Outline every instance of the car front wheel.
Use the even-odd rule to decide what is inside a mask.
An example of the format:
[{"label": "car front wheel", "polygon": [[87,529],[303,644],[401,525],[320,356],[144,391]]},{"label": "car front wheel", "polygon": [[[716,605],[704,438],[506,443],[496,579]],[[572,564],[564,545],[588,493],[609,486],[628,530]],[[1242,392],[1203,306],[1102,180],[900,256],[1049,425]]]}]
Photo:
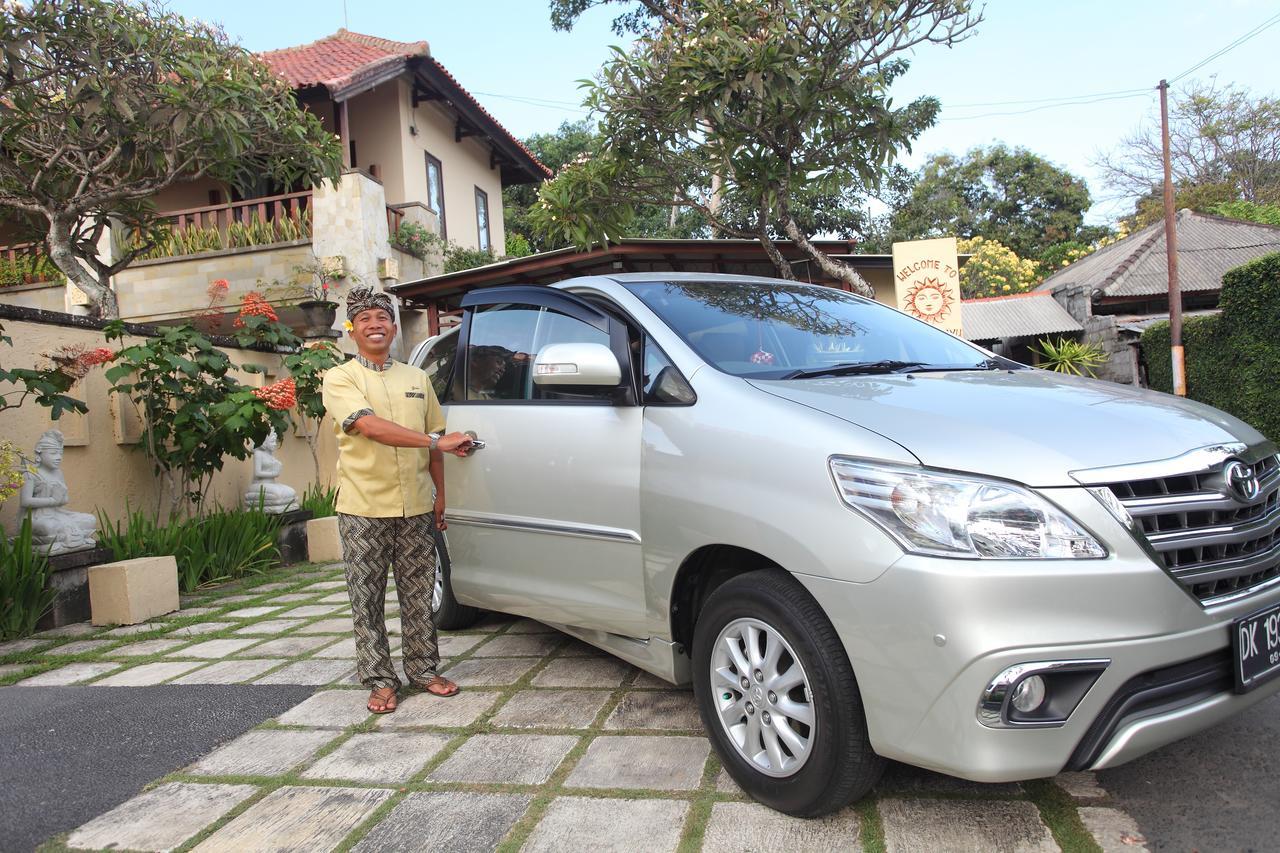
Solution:
[{"label": "car front wheel", "polygon": [[808,817],[829,813],[865,795],[878,780],[886,763],[871,748],[854,673],[835,630],[813,597],[783,570],[749,572],[729,580],[711,594],[698,618],[694,638],[694,686],[703,722],[730,776],[754,799],[787,814]]}]

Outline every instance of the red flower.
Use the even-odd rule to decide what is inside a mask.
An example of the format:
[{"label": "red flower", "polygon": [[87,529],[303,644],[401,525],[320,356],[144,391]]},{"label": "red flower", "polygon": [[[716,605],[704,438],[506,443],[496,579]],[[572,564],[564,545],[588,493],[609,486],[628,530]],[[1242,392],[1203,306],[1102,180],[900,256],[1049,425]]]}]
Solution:
[{"label": "red flower", "polygon": [[117,357],[117,353],[108,348],[100,347],[89,351],[85,353],[80,358],[81,363],[90,366],[95,366],[107,363],[112,361]]},{"label": "red flower", "polygon": [[278,316],[272,307],[259,292],[248,292],[242,297],[239,315],[233,324],[237,329],[244,326],[244,317],[249,316],[262,316],[274,322],[278,321]]},{"label": "red flower", "polygon": [[295,381],[291,376],[274,383],[252,391],[254,395],[265,402],[269,408],[280,410],[291,409],[297,405],[297,391]]}]

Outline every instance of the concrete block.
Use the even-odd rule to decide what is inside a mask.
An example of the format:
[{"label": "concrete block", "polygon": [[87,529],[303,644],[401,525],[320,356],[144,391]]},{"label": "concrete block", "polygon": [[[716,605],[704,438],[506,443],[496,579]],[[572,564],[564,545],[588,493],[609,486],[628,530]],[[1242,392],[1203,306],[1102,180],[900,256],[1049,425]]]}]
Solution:
[{"label": "concrete block", "polygon": [[306,524],[307,548],[309,562],[333,562],[343,560],[343,550],[338,528],[338,520],[336,515],[309,520]]},{"label": "concrete block", "polygon": [[179,609],[177,570],[174,556],[140,558],[95,566],[88,570],[92,625],[132,625]]},{"label": "concrete block", "polygon": [[525,812],[532,799],[531,795],[458,792],[412,792],[354,848],[355,853],[409,853],[426,850],[450,851],[454,853],[491,853]]},{"label": "concrete block", "polygon": [[560,797],[553,801],[522,849],[523,853],[552,853],[565,850],[590,850],[594,853],[660,853],[678,850],[682,828],[690,805],[682,800],[639,799],[605,799],[578,797]]}]

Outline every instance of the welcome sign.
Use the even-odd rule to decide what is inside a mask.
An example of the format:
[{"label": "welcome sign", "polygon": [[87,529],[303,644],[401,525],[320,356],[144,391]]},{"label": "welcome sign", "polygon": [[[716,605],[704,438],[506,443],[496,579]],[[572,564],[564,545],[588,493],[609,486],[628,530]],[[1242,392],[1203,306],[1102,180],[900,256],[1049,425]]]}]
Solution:
[{"label": "welcome sign", "polygon": [[912,316],[930,323],[958,336],[962,335],[961,304],[957,243],[955,237],[894,243],[892,247],[897,307]]}]

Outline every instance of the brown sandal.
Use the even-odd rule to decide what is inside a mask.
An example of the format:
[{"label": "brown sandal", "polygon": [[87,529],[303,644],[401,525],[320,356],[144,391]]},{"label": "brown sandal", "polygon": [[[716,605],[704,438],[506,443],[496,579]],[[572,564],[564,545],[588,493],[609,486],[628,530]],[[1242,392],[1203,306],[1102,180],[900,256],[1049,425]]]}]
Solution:
[{"label": "brown sandal", "polygon": [[[397,693],[395,688],[387,687],[383,688],[376,688],[372,690],[366,707],[371,713],[380,715],[394,712],[398,706]],[[375,702],[381,703],[380,709],[374,706]]]},{"label": "brown sandal", "polygon": [[414,687],[438,697],[449,698],[458,694],[461,690],[457,684],[439,675],[434,675],[425,682],[412,682]]}]

